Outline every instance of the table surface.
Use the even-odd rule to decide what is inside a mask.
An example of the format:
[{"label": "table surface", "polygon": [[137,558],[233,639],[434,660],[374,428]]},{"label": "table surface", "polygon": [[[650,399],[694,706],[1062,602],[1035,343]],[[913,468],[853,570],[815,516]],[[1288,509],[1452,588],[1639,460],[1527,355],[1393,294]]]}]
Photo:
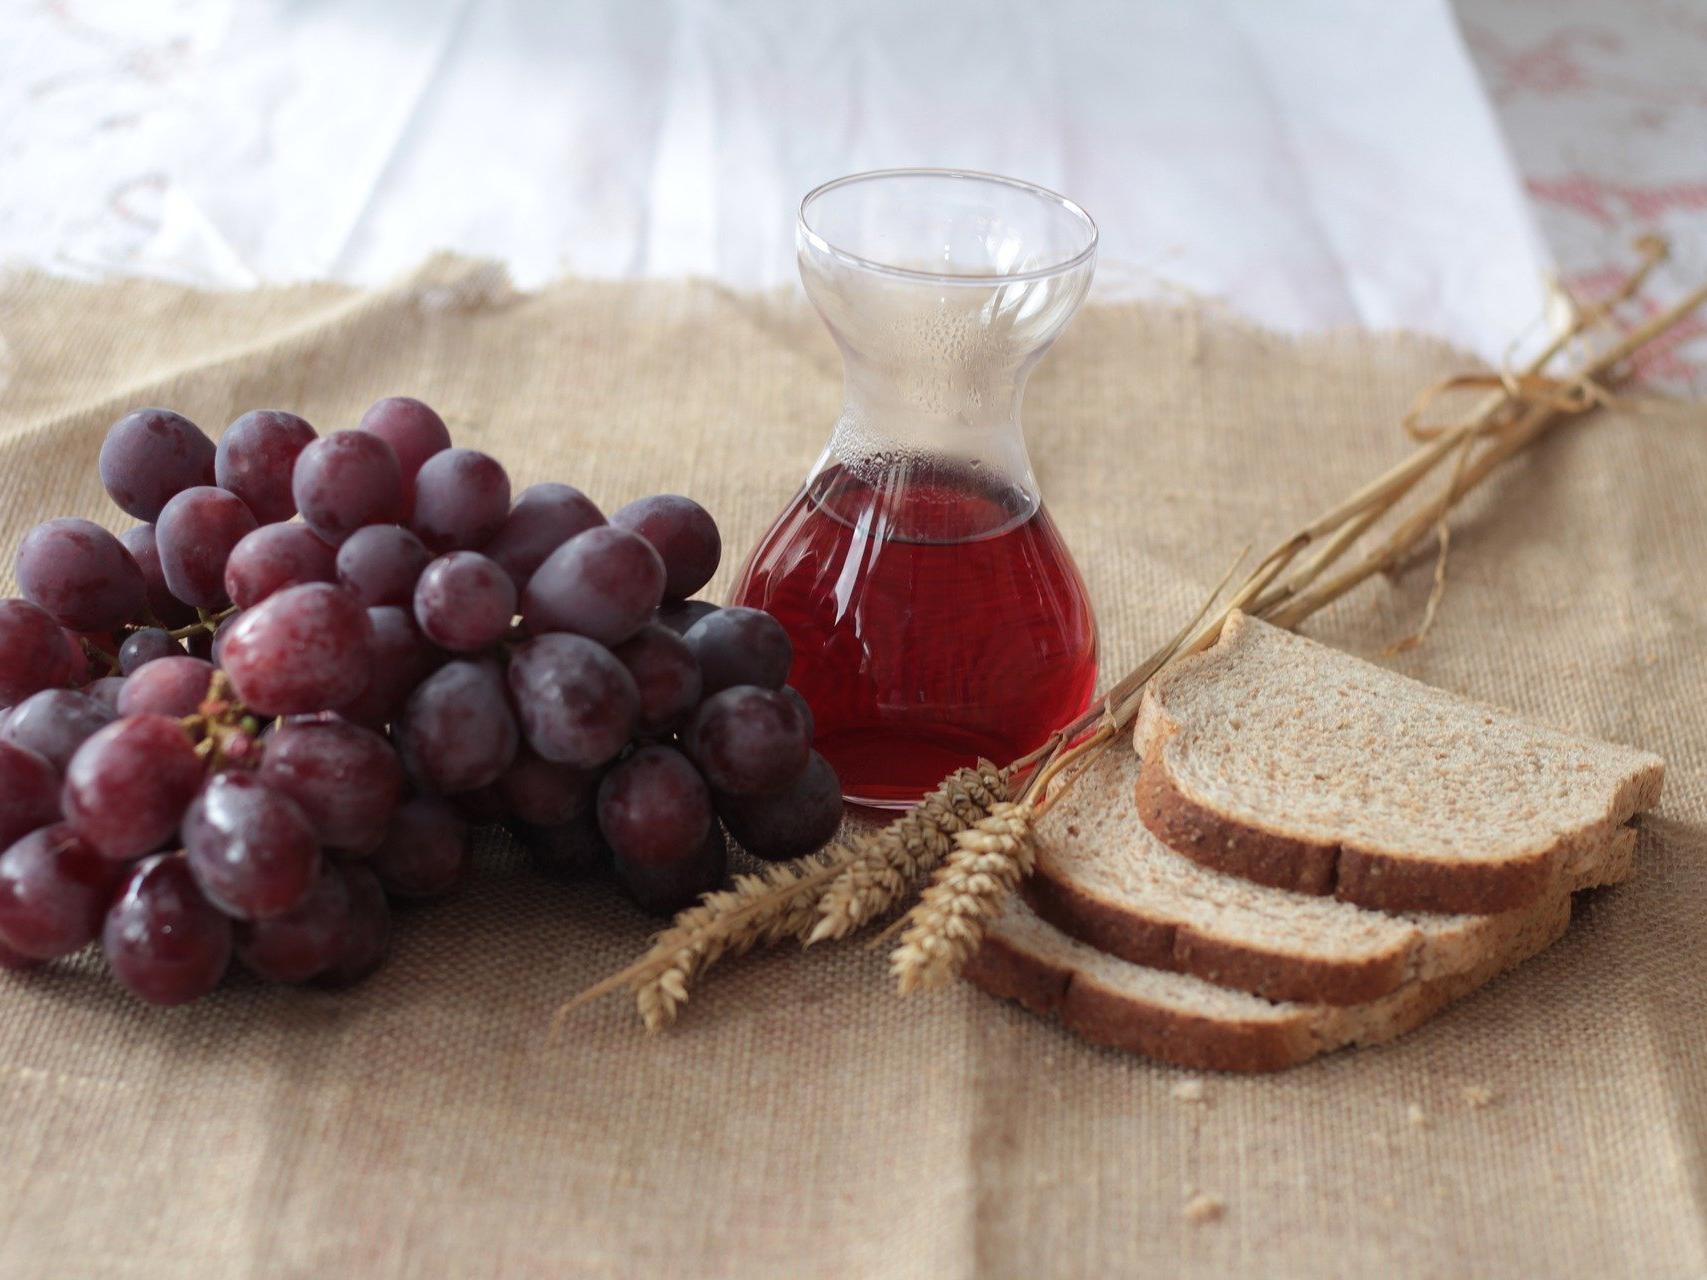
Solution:
[{"label": "table surface", "polygon": [[[523,285],[559,275],[702,275],[757,288],[792,283],[792,214],[802,191],[842,171],[930,163],[1017,173],[1072,194],[1103,227],[1099,296],[1206,296],[1281,329],[1406,328],[1439,335],[1497,362],[1518,332],[1539,330],[1550,273],[1585,295],[1607,286],[1639,231],[1660,230],[1676,243],[1669,290],[1707,276],[1706,9],[1698,0],[1461,0],[1456,13],[1442,0],[1316,0],[1280,7],[1242,0],[1203,5],[953,1],[933,6],[929,23],[897,0],[854,6],[647,0],[616,7],[593,0],[357,0],[337,5],[29,0],[0,13],[0,258],[82,275],[152,274],[231,288],[300,277],[388,280],[440,246],[504,260]],[[1703,362],[1697,323],[1647,357],[1646,373],[1686,391]]]}]

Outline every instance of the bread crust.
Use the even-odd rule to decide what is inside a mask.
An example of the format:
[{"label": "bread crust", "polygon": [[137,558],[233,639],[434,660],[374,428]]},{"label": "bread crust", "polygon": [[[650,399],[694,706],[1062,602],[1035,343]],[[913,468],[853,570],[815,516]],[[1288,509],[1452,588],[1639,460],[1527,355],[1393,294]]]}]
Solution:
[{"label": "bread crust", "polygon": [[1138,812],[1146,827],[1173,850],[1207,867],[1265,885],[1338,899],[1377,910],[1443,913],[1493,914],[1525,907],[1541,896],[1553,879],[1554,863],[1566,854],[1562,846],[1495,862],[1468,860],[1449,862],[1399,856],[1336,843],[1319,843],[1267,831],[1214,812],[1188,797],[1174,782],[1165,765],[1165,747],[1154,743],[1144,756],[1135,789]]}]

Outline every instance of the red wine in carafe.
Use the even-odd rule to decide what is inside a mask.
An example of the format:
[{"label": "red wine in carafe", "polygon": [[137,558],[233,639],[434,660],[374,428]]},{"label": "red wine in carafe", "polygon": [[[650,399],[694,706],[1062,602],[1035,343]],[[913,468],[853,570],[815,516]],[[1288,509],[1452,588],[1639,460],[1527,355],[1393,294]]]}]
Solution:
[{"label": "red wine in carafe", "polygon": [[808,699],[817,720],[817,748],[834,764],[849,799],[875,805],[911,804],[953,770],[985,757],[1001,765],[1028,752],[1090,704],[1096,677],[1096,633],[1085,588],[1049,515],[1026,491],[974,464],[878,461],[833,465],[814,476],[753,552],[737,589],[736,603],[765,609],[780,619],[794,642],[791,682]]}]

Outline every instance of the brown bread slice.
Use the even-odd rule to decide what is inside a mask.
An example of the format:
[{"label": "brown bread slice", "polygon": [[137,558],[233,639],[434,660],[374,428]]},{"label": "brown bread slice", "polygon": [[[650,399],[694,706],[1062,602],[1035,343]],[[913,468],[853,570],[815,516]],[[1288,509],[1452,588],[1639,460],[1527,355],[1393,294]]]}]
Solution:
[{"label": "brown bread slice", "polygon": [[[1265,886],[1203,866],[1168,849],[1141,822],[1129,799],[1140,765],[1129,751],[1104,751],[1040,820],[1036,829],[1036,869],[1023,891],[1037,915],[1083,943],[1136,964],[1188,973],[1211,982],[1273,999],[1337,1005],[1365,1004],[1418,979],[1429,980],[1476,968],[1525,923],[1527,909],[1495,915],[1388,914],[1341,901]],[[1636,831],[1625,825],[1569,869],[1551,894],[1624,880],[1632,870]]]},{"label": "brown bread slice", "polygon": [[1134,746],[1143,760],[1136,789],[1140,817],[1165,845],[1204,865],[1261,883],[1393,911],[1496,913],[1535,901],[1603,848],[1617,828],[1658,801],[1665,765],[1651,754],[1537,726],[1503,710],[1432,688],[1361,659],[1235,612],[1215,647],[1168,670],[1147,688],[1135,729]]},{"label": "brown bread slice", "polygon": [[1058,1016],[1066,1027],[1090,1041],[1191,1068],[1249,1072],[1280,1070],[1342,1047],[1381,1043],[1416,1027],[1440,1009],[1550,945],[1569,924],[1570,896],[1563,894],[1543,898],[1521,913],[1522,922],[1470,969],[1430,979],[1415,979],[1373,1002],[1349,1007],[1271,1001],[1208,983],[1199,978],[1134,964],[1091,948],[1042,921],[1018,896],[1012,897],[964,974],[989,994],[1016,1000],[1035,1013]]}]

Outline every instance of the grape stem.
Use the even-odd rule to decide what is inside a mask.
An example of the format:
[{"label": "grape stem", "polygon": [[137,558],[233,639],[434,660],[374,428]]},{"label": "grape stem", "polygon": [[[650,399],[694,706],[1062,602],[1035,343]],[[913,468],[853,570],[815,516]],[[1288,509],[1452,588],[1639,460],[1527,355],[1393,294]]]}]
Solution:
[{"label": "grape stem", "polygon": [[235,604],[216,612],[198,609],[198,621],[172,630],[167,633],[174,639],[181,640],[202,632],[213,633],[222,622],[239,611]]}]

